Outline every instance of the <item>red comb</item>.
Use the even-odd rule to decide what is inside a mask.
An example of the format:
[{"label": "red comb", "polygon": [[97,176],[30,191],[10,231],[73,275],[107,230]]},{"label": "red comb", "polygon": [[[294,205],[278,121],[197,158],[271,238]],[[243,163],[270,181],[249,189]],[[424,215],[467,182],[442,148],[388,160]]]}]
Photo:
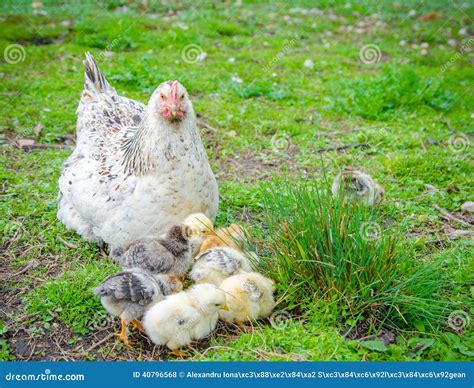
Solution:
[{"label": "red comb", "polygon": [[172,82],[171,87],[171,99],[175,104],[178,103],[178,81],[176,80]]}]

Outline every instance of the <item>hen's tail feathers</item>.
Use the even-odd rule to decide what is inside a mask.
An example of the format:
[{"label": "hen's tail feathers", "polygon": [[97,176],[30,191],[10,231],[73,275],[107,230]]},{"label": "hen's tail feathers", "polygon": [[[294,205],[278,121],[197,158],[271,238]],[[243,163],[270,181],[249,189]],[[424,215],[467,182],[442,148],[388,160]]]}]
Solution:
[{"label": "hen's tail feathers", "polygon": [[84,89],[94,93],[101,93],[109,91],[116,92],[110,85],[105,78],[99,69],[92,55],[88,51],[86,54],[86,60],[84,61],[85,69],[85,74]]}]

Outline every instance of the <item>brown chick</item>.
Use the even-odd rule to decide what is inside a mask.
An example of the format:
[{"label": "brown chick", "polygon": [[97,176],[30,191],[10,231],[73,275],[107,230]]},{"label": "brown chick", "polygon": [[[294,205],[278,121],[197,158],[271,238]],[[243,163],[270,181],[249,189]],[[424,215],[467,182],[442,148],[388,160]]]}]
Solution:
[{"label": "brown chick", "polygon": [[228,247],[239,250],[240,248],[237,243],[245,241],[246,229],[242,226],[237,224],[233,224],[226,228],[221,228],[216,231],[215,235],[211,235],[205,238],[198,253],[202,253],[207,251],[210,249],[220,247]]},{"label": "brown chick", "polygon": [[127,336],[127,328],[130,323],[133,323],[135,328],[143,331],[141,324],[139,321],[147,309],[167,296],[182,290],[182,284],[174,275],[154,275],[138,269],[133,269],[121,272],[108,277],[96,288],[92,291],[100,298],[105,309],[111,314],[121,318],[121,331],[118,335],[119,339],[123,341],[125,345],[130,346]]}]

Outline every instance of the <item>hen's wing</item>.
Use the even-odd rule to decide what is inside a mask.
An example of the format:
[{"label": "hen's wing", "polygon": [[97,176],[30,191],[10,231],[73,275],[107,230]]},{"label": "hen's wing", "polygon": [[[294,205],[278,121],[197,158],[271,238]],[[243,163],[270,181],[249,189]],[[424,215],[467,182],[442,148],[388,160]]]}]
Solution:
[{"label": "hen's wing", "polygon": [[76,146],[73,153],[64,164],[59,183],[60,188],[58,218],[68,227],[77,231],[84,237],[90,240],[96,240],[94,228],[121,200],[132,192],[136,182],[118,169],[121,145],[126,138],[133,136],[141,122],[145,109],[143,104],[118,95],[102,74],[92,56],[88,54],[84,65],[86,66],[84,88],[78,109],[77,134]]}]

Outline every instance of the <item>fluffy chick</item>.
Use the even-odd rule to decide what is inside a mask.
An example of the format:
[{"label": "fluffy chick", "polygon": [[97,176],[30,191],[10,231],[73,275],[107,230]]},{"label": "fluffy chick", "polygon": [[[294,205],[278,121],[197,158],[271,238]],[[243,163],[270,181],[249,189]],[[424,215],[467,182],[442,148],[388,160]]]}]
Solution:
[{"label": "fluffy chick", "polygon": [[214,227],[212,222],[205,214],[201,213],[193,213],[188,216],[183,222],[183,224],[194,228],[202,235],[208,235],[214,231]]},{"label": "fluffy chick", "polygon": [[123,268],[139,268],[155,274],[161,273],[172,274],[181,277],[187,272],[192,258],[192,253],[191,238],[195,238],[194,233],[191,227],[184,225],[176,225],[171,227],[164,237],[147,237],[136,241],[132,243],[124,249],[118,248],[112,250],[111,255]]},{"label": "fluffy chick", "polygon": [[337,195],[342,191],[345,201],[349,202],[364,203],[368,206],[372,206],[378,204],[381,200],[385,192],[383,188],[370,177],[369,175],[357,170],[350,170],[348,171],[344,171],[337,176],[334,181],[332,187],[332,191],[333,195]]},{"label": "fluffy chick", "polygon": [[191,243],[193,256],[195,256],[199,251],[205,237],[210,235],[214,233],[214,229],[212,221],[203,213],[193,213],[188,216],[183,222],[183,224],[189,226],[192,232]]},{"label": "fluffy chick", "polygon": [[93,291],[101,300],[103,306],[110,314],[120,317],[122,326],[119,337],[128,347],[130,344],[127,338],[127,327],[132,322],[136,328],[142,329],[139,320],[143,315],[148,307],[163,299],[168,295],[182,290],[182,284],[174,275],[153,275],[137,269],[120,272],[108,277],[96,288]]},{"label": "fluffy chick", "polygon": [[217,247],[230,247],[235,249],[239,249],[238,242],[242,242],[245,241],[245,235],[246,231],[241,225],[233,224],[228,227],[218,229],[214,235],[207,236],[202,243],[201,247],[199,252],[202,253],[210,249]]},{"label": "fluffy chick", "polygon": [[205,337],[215,329],[218,318],[218,311],[225,306],[226,298],[224,293],[213,285],[207,284],[200,284],[194,286],[187,291],[178,293],[170,296],[156,304],[146,312],[143,321],[143,326],[150,339],[157,345],[166,345],[169,349],[174,350],[189,344],[194,340],[200,339]]},{"label": "fluffy chick", "polygon": [[209,283],[218,286],[227,278],[234,275],[251,271],[251,266],[248,259],[240,252],[232,248],[226,247],[221,248],[213,248],[203,253],[196,257],[196,261],[193,266],[189,276],[196,284]]},{"label": "fluffy chick", "polygon": [[273,294],[275,290],[273,281],[256,272],[250,272],[232,276],[226,279],[222,282],[219,288],[226,293],[226,310],[223,309],[219,311],[219,316],[224,320],[228,322],[235,322],[239,324],[243,322],[267,317],[272,311],[275,305]]}]

